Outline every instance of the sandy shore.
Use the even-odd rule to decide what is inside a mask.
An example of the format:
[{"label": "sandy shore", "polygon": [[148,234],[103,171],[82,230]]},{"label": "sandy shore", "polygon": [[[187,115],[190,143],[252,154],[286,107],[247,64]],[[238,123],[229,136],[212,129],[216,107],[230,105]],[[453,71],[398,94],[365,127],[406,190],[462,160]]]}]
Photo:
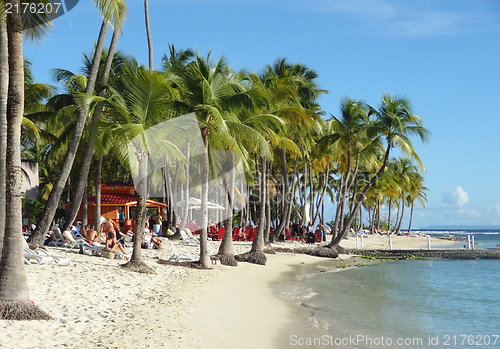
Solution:
[{"label": "sandy shore", "polygon": [[[314,330],[308,327],[307,322],[300,310],[275,295],[272,286],[280,281],[286,273],[299,273],[297,266],[318,263],[325,259],[305,255],[293,254],[268,255],[267,265],[263,266],[241,263],[235,268],[215,264],[212,270],[197,270],[158,264],[158,259],[168,259],[172,254],[167,244],[163,250],[143,250],[146,263],[157,271],[157,276],[145,275],[124,271],[118,266],[124,261],[77,254],[77,250],[62,248],[48,248],[57,256],[71,258],[71,266],[32,265],[26,266],[32,300],[57,320],[51,321],[0,321],[1,334],[0,347],[11,348],[208,348],[289,348],[289,335],[309,333]],[[426,246],[426,239],[402,237],[394,240],[394,248],[417,248]],[[382,248],[384,237],[370,237],[364,239],[365,247]],[[236,243],[236,254],[250,250],[250,243]],[[188,252],[196,256],[197,248],[178,245],[179,252]],[[355,247],[355,238],[350,238],[341,245],[348,248]],[[210,253],[215,254],[218,249],[218,242],[210,242]],[[279,244],[289,247],[305,245],[297,242]],[[432,242],[436,246],[442,242]]]}]

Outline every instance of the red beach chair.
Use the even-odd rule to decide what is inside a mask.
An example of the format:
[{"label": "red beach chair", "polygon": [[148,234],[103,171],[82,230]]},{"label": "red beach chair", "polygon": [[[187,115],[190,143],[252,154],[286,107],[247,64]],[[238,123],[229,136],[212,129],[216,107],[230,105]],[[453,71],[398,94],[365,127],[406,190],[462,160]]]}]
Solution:
[{"label": "red beach chair", "polygon": [[233,241],[238,241],[239,229],[239,227],[235,227],[233,231],[233,235],[232,237]]},{"label": "red beach chair", "polygon": [[317,243],[321,243],[322,241],[322,235],[320,231],[316,230],[315,233],[315,242]]},{"label": "red beach chair", "polygon": [[218,241],[222,241],[224,237],[225,231],[225,227],[220,227],[217,234],[217,239]]},{"label": "red beach chair", "polygon": [[249,238],[248,239],[249,241],[253,241],[254,240],[257,233],[257,229],[256,227],[254,228],[250,228]]}]

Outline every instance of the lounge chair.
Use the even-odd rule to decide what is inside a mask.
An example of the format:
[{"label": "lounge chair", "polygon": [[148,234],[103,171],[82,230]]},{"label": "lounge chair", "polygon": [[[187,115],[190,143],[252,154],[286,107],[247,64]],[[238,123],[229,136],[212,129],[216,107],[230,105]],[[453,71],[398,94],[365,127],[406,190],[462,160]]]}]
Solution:
[{"label": "lounge chair", "polygon": [[191,235],[190,237],[184,230],[181,230],[180,232],[182,241],[179,243],[186,246],[198,246],[200,245],[200,241],[195,237]]},{"label": "lounge chair", "polygon": [[25,262],[28,261],[30,265],[32,260],[36,260],[38,262],[35,264],[47,264],[66,265],[71,265],[71,260],[67,258],[59,257],[54,256],[53,254],[43,249],[39,248],[33,250],[29,248],[29,246],[23,238],[23,248],[24,252],[25,264],[29,264]]},{"label": "lounge chair", "polygon": [[183,253],[179,254],[173,243],[170,240],[169,243],[172,250],[173,254],[168,260],[169,261],[180,262],[178,261],[184,260],[191,261],[195,261],[194,257],[187,253]]},{"label": "lounge chair", "polygon": [[67,243],[61,232],[61,231],[58,226],[53,226],[52,229],[52,234],[53,232],[54,239],[48,243],[49,246],[60,247],[66,247],[67,245]]},{"label": "lounge chair", "polygon": [[100,244],[95,242],[91,245],[87,243],[82,244],[81,246],[83,254],[99,256],[102,255],[102,252],[105,246],[104,244]]},{"label": "lounge chair", "polygon": [[82,237],[83,236],[77,237],[75,236],[73,231],[71,230],[65,230],[62,235],[66,242],[66,247],[71,248],[75,248],[82,244],[83,244],[87,243],[86,239]]}]

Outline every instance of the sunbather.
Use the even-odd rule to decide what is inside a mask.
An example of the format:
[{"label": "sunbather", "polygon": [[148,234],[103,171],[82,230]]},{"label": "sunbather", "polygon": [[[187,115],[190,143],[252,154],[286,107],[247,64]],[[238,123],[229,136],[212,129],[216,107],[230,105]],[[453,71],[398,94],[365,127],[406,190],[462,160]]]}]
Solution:
[{"label": "sunbather", "polygon": [[141,237],[142,240],[141,245],[142,248],[146,248],[146,243],[152,243],[154,249],[162,249],[162,242],[158,237],[157,239],[156,234],[152,234],[145,232],[144,232]]},{"label": "sunbather", "polygon": [[126,254],[127,254],[125,247],[116,240],[116,237],[114,232],[109,232],[106,241],[104,250],[114,252],[120,252]]}]

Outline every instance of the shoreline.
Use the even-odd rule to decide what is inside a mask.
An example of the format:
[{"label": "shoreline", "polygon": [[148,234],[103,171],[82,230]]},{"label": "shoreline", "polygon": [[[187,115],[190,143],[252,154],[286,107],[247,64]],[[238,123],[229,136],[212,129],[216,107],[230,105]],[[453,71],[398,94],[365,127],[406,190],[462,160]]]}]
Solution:
[{"label": "shoreline", "polygon": [[[290,346],[290,335],[310,336],[320,330],[309,325],[303,316],[304,310],[277,296],[275,292],[275,285],[282,283],[292,276],[313,268],[333,269],[347,261],[343,255],[341,259],[328,259],[301,254],[283,253],[268,255],[268,262],[263,266],[240,262],[237,267],[214,265],[212,270],[198,270],[155,263],[160,259],[167,259],[173,254],[166,245],[163,250],[142,250],[145,262],[156,270],[158,275],[147,275],[128,272],[118,267],[125,261],[78,254],[78,249],[48,247],[56,256],[69,258],[74,262],[69,266],[35,265],[25,266],[30,287],[31,299],[57,320],[51,321],[0,321],[0,327],[4,335],[0,346],[22,348],[51,348],[64,346],[74,348],[202,348],[286,348]],[[180,253],[190,253],[195,257],[199,248],[176,245]],[[235,243],[235,254],[247,252],[251,245],[247,243]],[[209,253],[216,254],[219,242],[210,242]],[[299,243],[283,243],[274,245],[301,247],[306,245]],[[348,258],[355,264],[356,259]]]}]

